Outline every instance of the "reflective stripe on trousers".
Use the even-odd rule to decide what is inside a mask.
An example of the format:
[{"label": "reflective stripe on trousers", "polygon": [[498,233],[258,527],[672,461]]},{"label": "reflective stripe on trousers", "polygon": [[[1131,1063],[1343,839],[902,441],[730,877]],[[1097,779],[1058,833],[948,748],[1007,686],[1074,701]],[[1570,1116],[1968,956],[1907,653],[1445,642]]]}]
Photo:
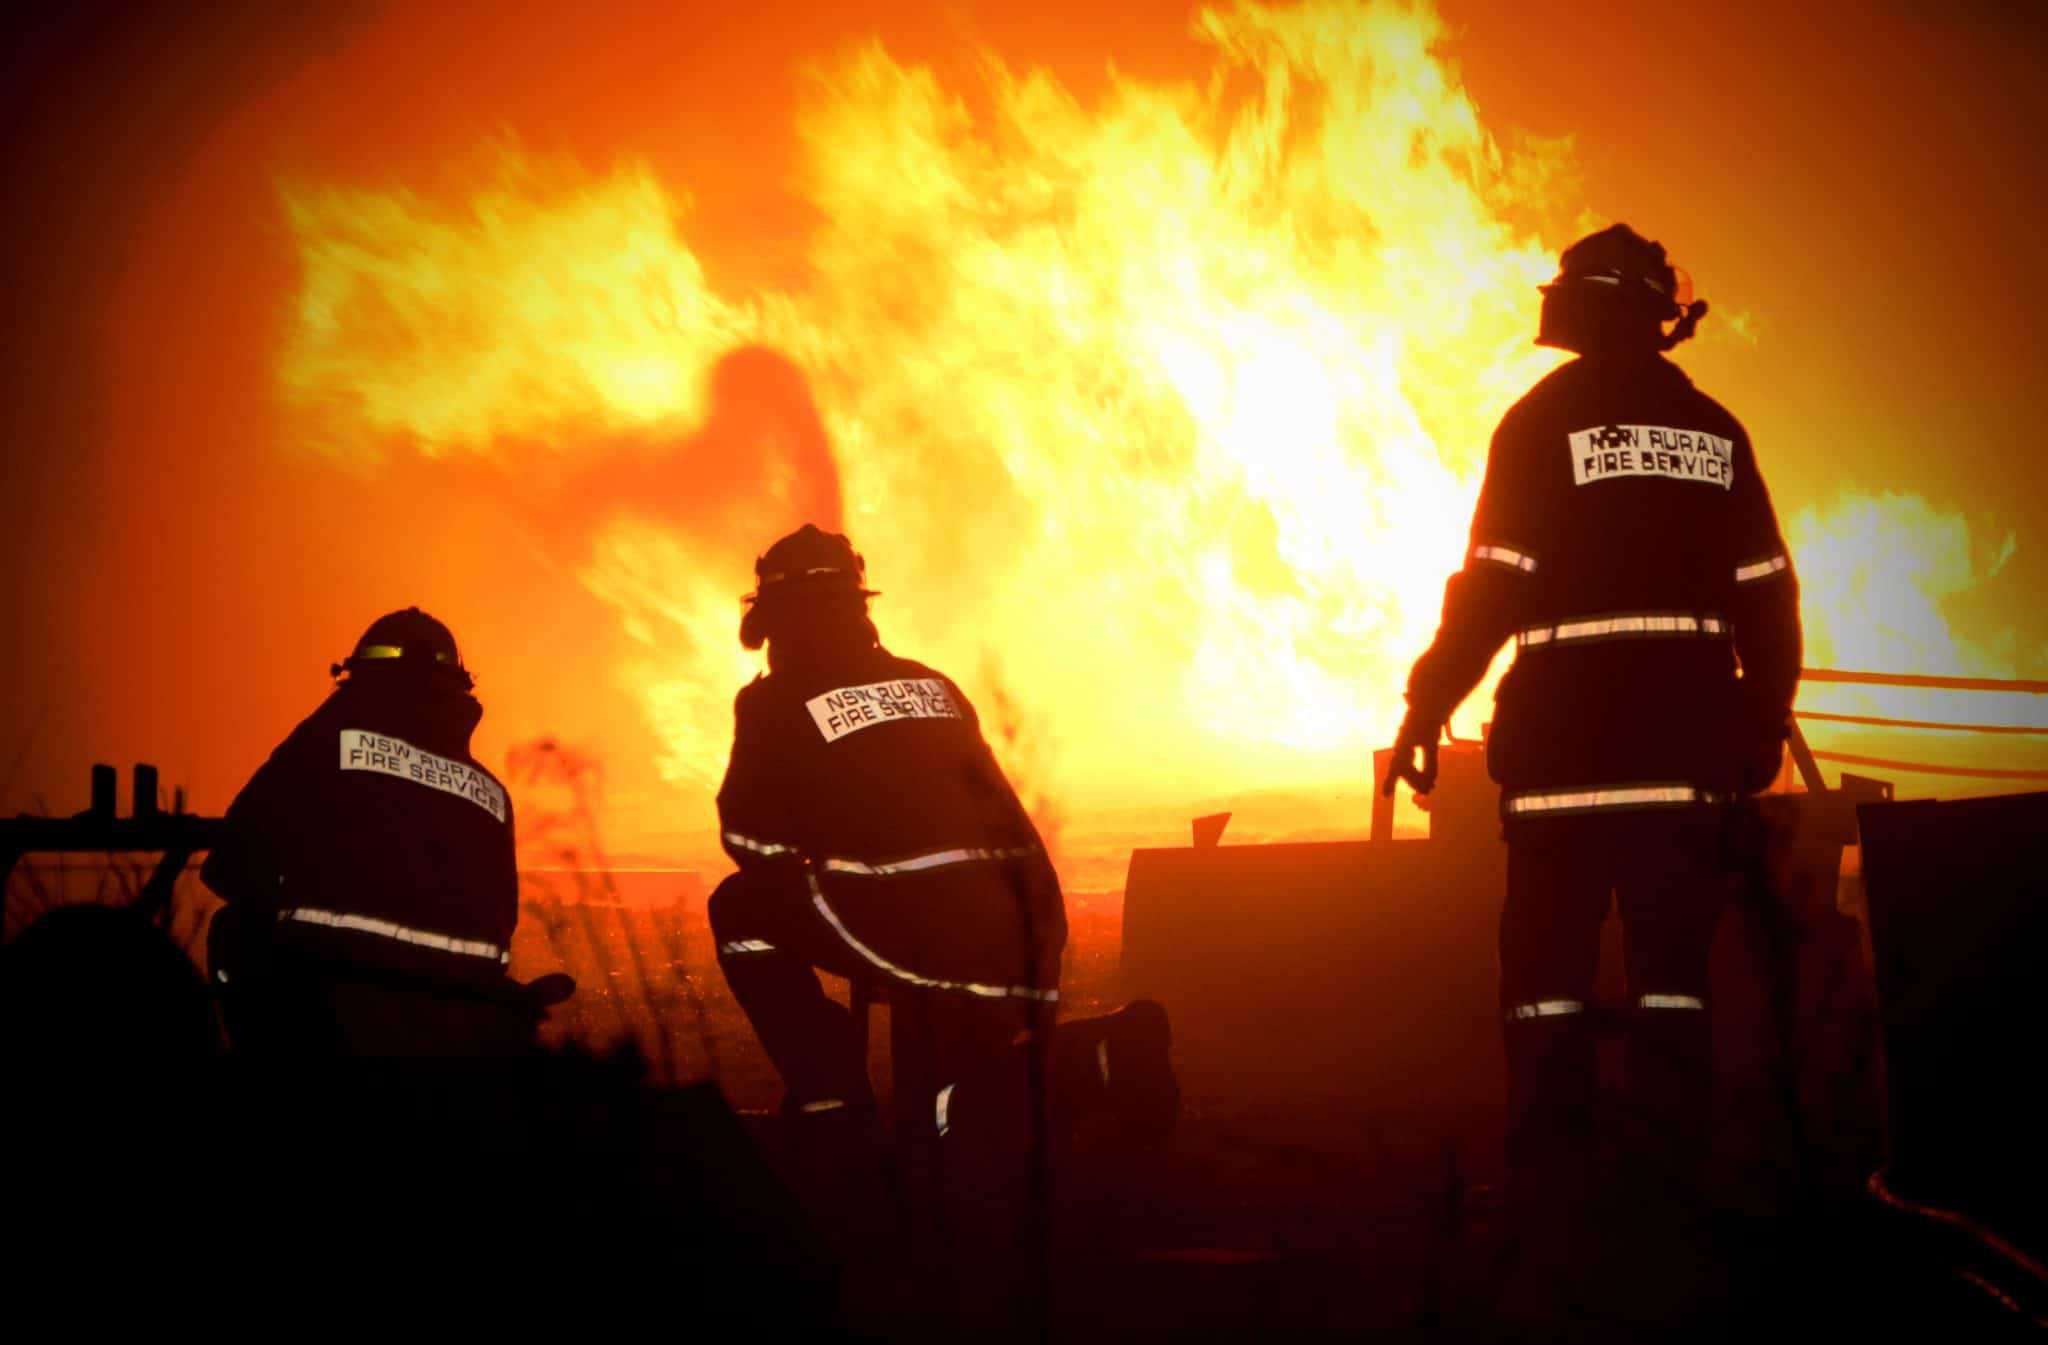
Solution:
[{"label": "reflective stripe on trousers", "polygon": [[510,963],[509,951],[494,943],[482,940],[465,940],[384,920],[353,914],[328,911],[317,908],[297,907],[278,911],[278,920],[376,935],[403,943],[458,955],[492,960],[502,965]]},{"label": "reflective stripe on trousers", "polygon": [[[1512,1022],[1580,1014],[1586,1010],[1585,1002],[1573,999],[1550,999],[1512,1005],[1504,1014]],[[1637,1007],[1647,1010],[1682,1010],[1705,1011],[1704,999],[1689,995],[1661,993],[1639,995],[1634,1001]]]},{"label": "reflective stripe on trousers", "polygon": [[876,967],[901,981],[923,988],[959,991],[985,998],[1018,998],[1055,1003],[1059,997],[1059,990],[1023,986],[1005,986],[928,977],[894,964],[856,938],[827,903],[818,882],[816,869],[806,869],[806,879],[814,906],[849,948]]},{"label": "reflective stripe on trousers", "polygon": [[1669,612],[1645,612],[1616,614],[1528,628],[1517,634],[1518,647],[1527,648],[1566,643],[1624,638],[1649,638],[1675,636],[1716,638],[1728,635],[1728,623],[1719,615]]},{"label": "reflective stripe on trousers", "polygon": [[1504,795],[1502,809],[1509,816],[1552,815],[1656,807],[1687,806],[1721,801],[1722,796],[1690,785],[1670,784],[1637,785],[1512,792]]},{"label": "reflective stripe on trousers", "polygon": [[1583,1001],[1572,999],[1548,999],[1513,1005],[1506,1012],[1506,1018],[1511,1021],[1521,1021],[1575,1015],[1584,1012],[1586,1006]]},{"label": "reflective stripe on trousers", "polygon": [[[1022,858],[1037,852],[1036,846],[1009,848],[952,848],[885,862],[875,862],[846,858],[826,858],[818,862],[828,872],[877,877],[885,877],[934,869],[964,863]],[[796,846],[760,840],[729,831],[723,833],[727,844],[769,857],[799,854]]]},{"label": "reflective stripe on trousers", "polygon": [[959,848],[939,851],[890,862],[875,864],[857,860],[829,858],[822,861],[822,867],[828,872],[880,877],[923,871],[969,862],[1002,860],[1025,857],[1036,852],[1036,846],[1001,849]]}]

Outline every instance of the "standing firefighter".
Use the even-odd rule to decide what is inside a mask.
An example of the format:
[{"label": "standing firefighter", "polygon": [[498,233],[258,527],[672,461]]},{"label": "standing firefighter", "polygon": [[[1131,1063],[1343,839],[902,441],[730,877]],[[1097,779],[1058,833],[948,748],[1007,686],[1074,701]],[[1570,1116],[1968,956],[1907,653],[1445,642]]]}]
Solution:
[{"label": "standing firefighter", "polygon": [[1780,764],[1802,652],[1793,572],[1747,433],[1665,357],[1706,312],[1656,244],[1617,224],[1566,249],[1558,278],[1544,286],[1539,343],[1577,353],[1509,410],[1494,436],[1465,566],[1448,581],[1440,631],[1409,677],[1407,713],[1383,790],[1406,778],[1420,794],[1434,785],[1438,735],[1510,635],[1518,655],[1499,687],[1488,748],[1489,771],[1501,786],[1509,871],[1500,938],[1501,998],[1510,1082],[1509,1167],[1524,1243],[1569,1252],[1573,1216],[1583,1215],[1593,1159],[1594,1030],[1588,1012],[1603,917],[1619,898],[1632,1017],[1625,1055],[1627,1093],[1645,1131],[1630,1148],[1642,1162],[1633,1191],[1693,1202],[1707,1145],[1709,1090],[1708,952],[1734,877],[1734,802],[1769,785]]},{"label": "standing firefighter", "polygon": [[228,903],[209,931],[209,968],[225,1003],[231,1036],[239,1049],[356,1056],[469,1055],[513,1045],[535,1020],[507,970],[518,907],[512,811],[505,788],[470,755],[470,735],[483,712],[448,628],[415,607],[378,618],[333,672],[338,682],[329,698],[278,747],[229,806],[227,836],[203,866],[202,879]]},{"label": "standing firefighter", "polygon": [[711,897],[709,914],[720,966],[786,1086],[784,1114],[864,1116],[873,1108],[859,1031],[848,1012],[825,995],[813,968],[882,986],[896,1004],[922,1013],[930,1023],[932,1057],[909,1078],[912,1062],[898,1060],[898,1114],[926,1135],[1032,1134],[1036,1093],[1028,1068],[1041,1047],[1063,1112],[1106,1102],[1129,1127],[1144,1136],[1162,1136],[1177,1111],[1163,1011],[1149,1002],[1050,1034],[1067,923],[1058,879],[1032,822],[982,738],[974,709],[951,678],[884,650],[869,616],[863,562],[845,538],[807,525],[762,555],[740,634],[746,648],[767,646],[769,671],[738,693],[732,758],[718,800],[725,847],[739,868]]}]

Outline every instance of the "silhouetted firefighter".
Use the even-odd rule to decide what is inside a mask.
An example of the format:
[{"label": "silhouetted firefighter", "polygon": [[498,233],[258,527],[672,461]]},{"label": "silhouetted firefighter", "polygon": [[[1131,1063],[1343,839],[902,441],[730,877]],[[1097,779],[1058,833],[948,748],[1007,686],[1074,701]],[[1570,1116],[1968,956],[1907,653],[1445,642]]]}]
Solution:
[{"label": "silhouetted firefighter", "polygon": [[1705,314],[1658,245],[1617,224],[1566,249],[1558,278],[1544,286],[1539,343],[1578,353],[1508,411],[1494,437],[1464,567],[1448,581],[1440,631],[1409,677],[1408,710],[1384,789],[1405,778],[1420,793],[1433,787],[1439,733],[1510,635],[1518,656],[1498,689],[1487,759],[1499,784],[1510,860],[1500,938],[1501,996],[1510,1084],[1508,1155],[1518,1233],[1551,1282],[1569,1286],[1585,1266],[1593,1159],[1594,1029],[1588,1012],[1603,918],[1618,893],[1632,1011],[1625,1059],[1628,1096],[1647,1124],[1629,1199],[1677,1214],[1695,1201],[1709,1127],[1708,952],[1735,877],[1738,800],[1769,785],[1779,768],[1801,658],[1796,582],[1744,428],[1664,357]]},{"label": "silhouetted firefighter", "polygon": [[470,734],[483,713],[449,630],[415,607],[377,619],[333,672],[338,682],[331,696],[280,745],[227,810],[225,835],[203,866],[202,879],[229,903],[209,930],[208,964],[238,1049],[397,1057],[477,1054],[515,1046],[536,1020],[536,1001],[506,975],[518,906],[512,809],[504,786],[470,756]]},{"label": "silhouetted firefighter", "polygon": [[874,1106],[858,1026],[825,994],[813,968],[882,985],[893,1002],[926,1016],[932,1057],[914,1074],[897,1061],[897,1115],[923,1136],[1030,1136],[1035,1102],[1029,1067],[1035,1041],[1050,1061],[1050,1088],[1063,1115],[1108,1106],[1140,1137],[1162,1137],[1178,1112],[1164,1012],[1149,1002],[1050,1033],[1066,929],[1062,890],[1035,828],[981,736],[974,709],[951,678],[884,650],[868,614],[863,562],[845,537],[806,526],[762,555],[740,635],[746,648],[768,647],[769,670],[737,696],[735,743],[718,801],[725,847],[740,868],[712,894],[709,914],[720,966],[786,1085],[785,1115],[863,1118]]}]

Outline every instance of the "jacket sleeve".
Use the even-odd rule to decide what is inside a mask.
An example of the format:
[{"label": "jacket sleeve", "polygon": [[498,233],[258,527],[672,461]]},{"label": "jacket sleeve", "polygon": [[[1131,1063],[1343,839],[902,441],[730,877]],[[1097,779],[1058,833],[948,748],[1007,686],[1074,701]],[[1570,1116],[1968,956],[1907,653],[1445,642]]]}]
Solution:
[{"label": "jacket sleeve", "polygon": [[505,947],[510,948],[512,934],[516,931],[520,910],[520,883],[515,826],[515,813],[508,790],[502,843],[499,851],[502,870],[496,896],[500,926],[505,933]]},{"label": "jacket sleeve", "polygon": [[776,747],[774,729],[759,702],[744,689],[735,700],[735,733],[729,765],[717,798],[722,843],[727,853],[742,870],[791,863],[801,858],[802,840],[789,807],[789,780]]},{"label": "jacket sleeve", "polygon": [[252,907],[274,906],[279,899],[282,877],[284,827],[289,824],[286,753],[291,744],[289,740],[262,765],[232,801],[224,817],[223,834],[202,865],[201,878],[206,885],[227,903]]},{"label": "jacket sleeve", "polygon": [[1785,736],[1800,674],[1803,654],[1796,574],[1747,434],[1738,432],[1733,490],[1734,520],[1732,544],[1726,556],[1727,605],[1735,648],[1742,672],[1742,702],[1749,732]]},{"label": "jacket sleeve", "polygon": [[977,712],[956,683],[946,677],[948,692],[961,711],[975,745],[963,786],[969,797],[974,798],[990,820],[994,831],[1007,838],[1010,845],[1020,848],[1035,847],[1042,851],[1043,843],[1035,824],[997,760],[982,731]]},{"label": "jacket sleeve", "polygon": [[1034,964],[1029,970],[1033,985],[1058,986],[1061,958],[1068,936],[1063,891],[1050,855],[1032,817],[1003,771],[983,733],[977,712],[957,684],[947,677],[947,689],[961,711],[975,746],[964,788],[988,810],[995,833],[1006,838],[1008,846],[1029,852],[1009,860],[1028,927]]},{"label": "jacket sleeve", "polygon": [[1536,575],[1544,560],[1541,554],[1544,531],[1520,421],[1511,413],[1495,434],[1462,568],[1447,581],[1441,620],[1434,641],[1412,668],[1407,689],[1410,724],[1425,729],[1443,724],[1483,678],[1500,645],[1527,622]]}]

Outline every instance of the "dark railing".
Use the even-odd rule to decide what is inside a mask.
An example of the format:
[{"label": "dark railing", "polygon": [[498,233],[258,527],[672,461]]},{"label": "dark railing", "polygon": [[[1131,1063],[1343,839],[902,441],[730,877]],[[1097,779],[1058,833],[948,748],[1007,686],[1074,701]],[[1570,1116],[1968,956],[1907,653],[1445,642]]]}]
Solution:
[{"label": "dark railing", "polygon": [[110,765],[94,765],[90,808],[70,817],[19,816],[0,820],[0,884],[4,884],[20,857],[33,853],[159,853],[162,857],[136,899],[136,908],[153,917],[167,907],[175,884],[192,854],[211,849],[225,825],[223,819],[184,813],[182,790],[170,811],[162,810],[158,798],[158,774],[154,766],[140,764],[134,767],[131,814],[124,818],[116,815],[116,773]]},{"label": "dark railing", "polygon": [[[1792,748],[1811,789],[1818,777],[1818,768],[1812,763],[1820,760],[1908,773],[1995,780],[2048,781],[2048,770],[2027,770],[1906,761],[1808,748],[1795,726]],[[2048,681],[1882,673],[1825,669],[1804,669],[1803,682],[1869,685],[2041,695],[2048,694]],[[1941,722],[1794,710],[1797,720],[1943,732],[1964,732],[2012,735],[2048,735],[2048,726]]]}]

